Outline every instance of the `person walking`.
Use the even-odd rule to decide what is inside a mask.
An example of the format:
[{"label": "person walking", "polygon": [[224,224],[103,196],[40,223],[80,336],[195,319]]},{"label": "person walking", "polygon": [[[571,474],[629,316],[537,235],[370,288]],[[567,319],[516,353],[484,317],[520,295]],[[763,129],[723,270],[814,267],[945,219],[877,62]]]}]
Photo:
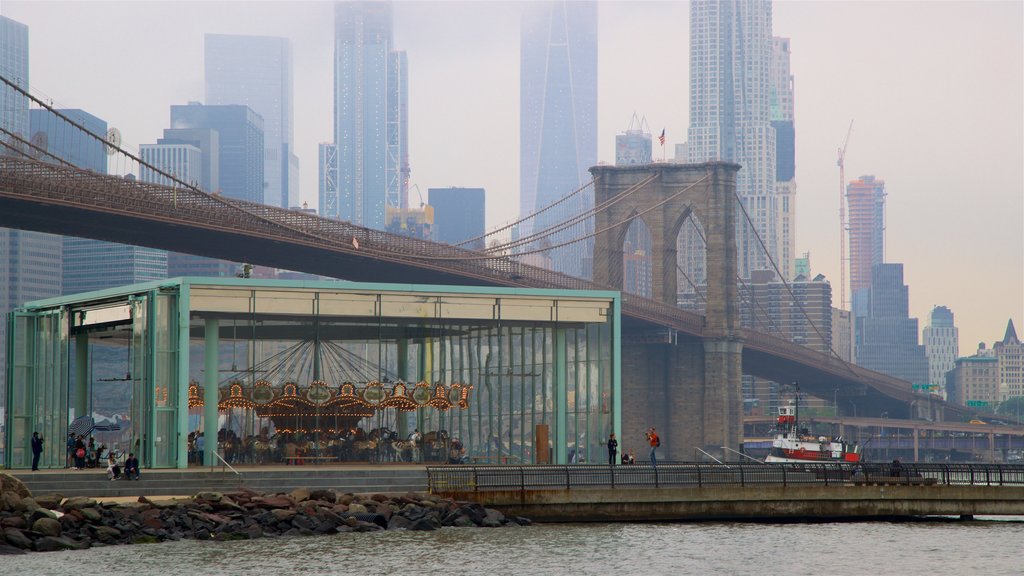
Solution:
[{"label": "person walking", "polygon": [[38,471],[38,464],[43,448],[44,440],[39,435],[38,431],[34,431],[31,440],[32,462],[31,471]]},{"label": "person walking", "polygon": [[656,450],[660,445],[660,439],[656,432],[655,427],[650,427],[646,434],[646,437],[650,447],[649,457],[652,466],[657,466]]},{"label": "person walking", "polygon": [[614,466],[616,464],[618,444],[614,432],[611,432],[607,444],[609,463],[610,466]]}]

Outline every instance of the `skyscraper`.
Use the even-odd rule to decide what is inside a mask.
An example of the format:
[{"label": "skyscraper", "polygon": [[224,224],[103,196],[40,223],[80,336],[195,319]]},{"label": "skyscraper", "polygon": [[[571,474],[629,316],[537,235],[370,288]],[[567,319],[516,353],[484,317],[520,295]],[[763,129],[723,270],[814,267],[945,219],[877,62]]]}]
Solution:
[{"label": "skyscraper", "polygon": [[884,236],[885,182],[869,175],[850,182],[847,187],[849,251],[851,306],[855,317],[862,317],[868,314],[868,300],[872,282],[873,267],[884,262]]},{"label": "skyscraper", "polygon": [[796,201],[795,160],[795,122],[793,77],[790,71],[790,38],[773,37],[772,42],[772,64],[770,102],[771,110],[771,125],[775,132],[775,160],[776,164],[775,181],[776,206],[778,211],[777,226],[778,266],[786,278],[795,277]]},{"label": "skyscraper", "polygon": [[337,178],[338,174],[337,157],[337,147],[331,143],[320,143],[318,147],[318,200],[319,210],[322,215],[335,218],[339,218]]},{"label": "skyscraper", "polygon": [[291,187],[291,181],[297,181],[298,159],[294,153],[292,48],[290,40],[280,37],[205,34],[205,69],[206,101],[207,105],[246,105],[263,118],[264,143],[264,175],[266,183],[263,203],[286,208],[299,203],[299,190]]},{"label": "skyscraper", "polygon": [[[520,209],[522,217],[548,205],[591,181],[588,169],[597,162],[597,7],[595,2],[559,2],[531,3],[524,7],[521,29],[520,94]],[[551,266],[558,271],[580,277],[590,277],[590,242],[582,242],[550,250]],[[560,207],[524,224],[519,231],[523,237],[593,208],[593,191],[589,189]],[[566,232],[547,239],[553,246],[581,234]]]},{"label": "skyscraper", "polygon": [[[157,249],[76,237],[62,237],[63,262],[62,271],[62,294],[71,294],[158,279],[166,277],[166,252]],[[33,108],[30,112],[30,125],[33,141],[52,155],[79,167],[106,175],[108,160],[107,147],[100,141],[84,134],[49,110]],[[71,119],[93,134],[104,137],[108,127],[107,122],[83,110],[64,109],[57,112]]]},{"label": "skyscraper", "polygon": [[[773,269],[768,257],[758,240],[758,235],[774,261],[781,264],[778,198],[776,192],[776,143],[771,111],[773,38],[772,33],[772,3],[768,0],[693,0],[691,4],[690,31],[690,121],[688,132],[689,161],[695,163],[716,160],[735,162],[742,166],[737,175],[737,193],[756,230],[756,235],[741,214],[737,225],[738,275],[748,279],[752,271]],[[696,267],[700,259],[684,257],[695,249],[687,246],[682,249],[681,267]],[[703,269],[691,269],[686,272],[697,285],[704,281]],[[691,244],[700,241],[691,235],[682,240]]]},{"label": "skyscraper", "polygon": [[246,105],[204,105],[192,101],[187,105],[171,105],[171,129],[203,129],[214,130],[218,133],[219,177],[219,187],[217,191],[227,197],[257,203],[264,203],[264,138],[262,117]]},{"label": "skyscraper", "polygon": [[922,330],[922,338],[929,366],[929,391],[945,396],[946,373],[953,369],[958,355],[958,330],[954,323],[954,314],[950,309],[944,306],[936,306],[931,313],[929,325]]},{"label": "skyscraper", "polygon": [[[623,291],[650,298],[653,290],[652,242],[651,236],[642,219],[636,218],[629,224],[623,246]],[[652,137],[647,127],[645,120],[641,120],[634,114],[629,126],[624,133],[616,135],[616,166],[647,164],[652,163]]]},{"label": "skyscraper", "polygon": [[[6,318],[7,312],[27,301],[61,295],[61,284],[62,241],[60,236],[12,229],[0,228],[0,318]],[[28,26],[0,15],[0,74],[26,92],[29,87],[29,49]],[[27,150],[11,134],[27,139],[29,135],[29,99],[5,84],[0,84],[0,141],[6,145],[0,147],[0,155],[21,156],[9,148]],[[6,321],[0,321],[0,370],[6,369],[7,356]]]},{"label": "skyscraper", "polygon": [[[335,179],[337,190],[336,210],[332,213],[321,206],[321,214],[377,229],[384,229],[386,204],[400,207],[404,204],[409,173],[407,138],[407,88],[408,66],[405,52],[393,52],[392,25],[392,4],[388,2],[346,1],[335,4],[335,30],[334,85],[335,95],[334,126],[337,175]],[[321,183],[328,179],[321,174]]]},{"label": "skyscraper", "polygon": [[868,297],[868,315],[856,318],[856,363],[861,366],[909,381],[913,384],[926,384],[929,379],[929,367],[924,348],[918,344],[918,319],[909,317],[909,287],[903,283],[903,263],[884,263],[873,266],[872,281]]}]

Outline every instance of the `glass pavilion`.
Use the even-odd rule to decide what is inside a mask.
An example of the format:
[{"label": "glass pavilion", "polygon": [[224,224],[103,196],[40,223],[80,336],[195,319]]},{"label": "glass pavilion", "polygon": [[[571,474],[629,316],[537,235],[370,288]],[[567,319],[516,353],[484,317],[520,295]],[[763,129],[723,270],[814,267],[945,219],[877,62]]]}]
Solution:
[{"label": "glass pavilion", "polygon": [[416,461],[421,462],[538,463],[603,462],[603,439],[620,429],[620,295],[612,292],[184,277],[28,303],[9,315],[5,467],[30,467],[29,437],[37,430],[48,442],[39,466],[59,469],[66,465],[64,442],[69,432],[95,436],[97,444],[119,453],[136,452],[146,468],[184,468],[191,464],[253,464]]}]

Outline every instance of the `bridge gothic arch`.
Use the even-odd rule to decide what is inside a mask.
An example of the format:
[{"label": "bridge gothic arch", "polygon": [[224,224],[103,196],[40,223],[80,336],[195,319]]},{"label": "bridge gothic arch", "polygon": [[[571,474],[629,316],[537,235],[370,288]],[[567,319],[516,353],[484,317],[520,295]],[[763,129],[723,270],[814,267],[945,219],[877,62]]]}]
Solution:
[{"label": "bridge gothic arch", "polygon": [[663,456],[676,460],[693,459],[695,448],[722,455],[722,446],[737,450],[742,441],[742,400],[741,396],[742,350],[737,273],[735,178],[740,166],[730,163],[714,162],[694,165],[656,164],[637,166],[595,166],[590,170],[595,179],[595,233],[593,263],[594,283],[624,290],[623,241],[631,222],[641,218],[651,232],[651,257],[652,299],[675,306],[678,298],[677,239],[688,219],[696,217],[702,224],[706,246],[706,316],[701,338],[658,344],[623,345],[623,438],[642,438],[645,428],[654,424],[666,442]]}]

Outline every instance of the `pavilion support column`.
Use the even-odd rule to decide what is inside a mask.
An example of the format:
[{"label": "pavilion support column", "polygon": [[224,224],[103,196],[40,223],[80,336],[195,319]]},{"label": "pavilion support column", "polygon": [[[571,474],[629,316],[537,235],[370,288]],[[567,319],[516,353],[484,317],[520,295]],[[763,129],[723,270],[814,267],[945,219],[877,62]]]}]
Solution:
[{"label": "pavilion support column", "polygon": [[216,460],[214,453],[217,449],[218,411],[219,341],[219,323],[217,319],[209,318],[205,320],[204,341],[205,346],[204,361],[204,409],[203,414],[204,450],[204,457],[203,466],[215,466]]},{"label": "pavilion support column", "polygon": [[567,390],[568,378],[567,369],[566,332],[565,328],[555,327],[555,354],[554,375],[555,401],[554,414],[555,418],[554,451],[554,464],[567,464],[567,446],[569,439],[567,432]]},{"label": "pavilion support column", "polygon": [[74,388],[74,398],[73,403],[74,414],[76,418],[85,415],[89,412],[88,400],[89,394],[89,389],[92,385],[89,378],[90,369],[89,364],[89,341],[87,333],[83,332],[76,335],[75,342],[76,374]]},{"label": "pavilion support column", "polygon": [[[407,383],[407,391],[411,391],[412,388],[408,386],[409,382],[408,375],[408,341],[404,336],[397,341],[397,374],[399,379]],[[405,412],[397,411],[397,432],[400,439],[404,440],[409,437],[408,424],[408,418]]]}]

